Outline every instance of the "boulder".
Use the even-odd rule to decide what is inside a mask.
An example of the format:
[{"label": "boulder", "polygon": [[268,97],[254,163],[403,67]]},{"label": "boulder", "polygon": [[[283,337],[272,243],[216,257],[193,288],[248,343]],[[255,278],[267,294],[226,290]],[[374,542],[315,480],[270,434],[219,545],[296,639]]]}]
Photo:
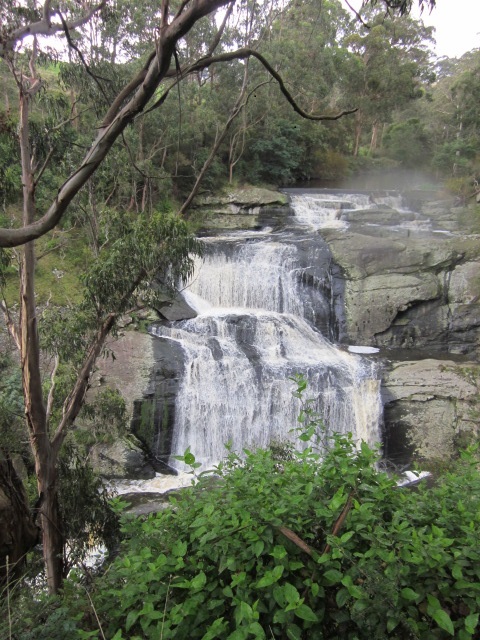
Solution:
[{"label": "boulder", "polygon": [[166,300],[165,303],[158,307],[157,311],[159,315],[168,321],[177,321],[195,318],[197,315],[196,311],[190,306],[179,293],[175,298]]},{"label": "boulder", "polygon": [[102,477],[110,479],[117,478],[150,479],[155,476],[155,472],[152,466],[149,464],[138,440],[130,435],[129,436],[120,438],[112,443],[103,443],[94,445],[91,450],[89,456],[93,469]]},{"label": "boulder", "polygon": [[389,230],[388,237],[382,237],[386,230],[376,227],[360,228],[353,224],[348,230],[321,230],[331,251],[338,270],[334,271],[334,289],[340,298],[337,304],[344,307],[344,316],[339,324],[339,341],[357,344],[361,343],[390,347],[418,347],[473,355],[478,353],[480,322],[480,281],[478,275],[480,244],[475,236],[452,236],[443,234],[419,233],[411,236],[404,230]]},{"label": "boulder", "polygon": [[469,438],[478,436],[479,428],[477,418],[480,407],[479,389],[480,377],[480,365],[475,362],[457,362],[453,360],[439,360],[429,359],[398,362],[390,362],[382,383],[382,395],[385,408],[385,422],[386,426],[385,443],[386,454],[400,460],[407,460],[412,453],[424,459],[447,459],[455,453],[457,443]]},{"label": "boulder", "polygon": [[200,230],[210,233],[217,230],[256,229],[268,226],[277,226],[282,224],[291,213],[287,196],[280,192],[258,187],[241,187],[236,189],[215,195],[197,196],[191,208],[191,216],[198,222]]}]

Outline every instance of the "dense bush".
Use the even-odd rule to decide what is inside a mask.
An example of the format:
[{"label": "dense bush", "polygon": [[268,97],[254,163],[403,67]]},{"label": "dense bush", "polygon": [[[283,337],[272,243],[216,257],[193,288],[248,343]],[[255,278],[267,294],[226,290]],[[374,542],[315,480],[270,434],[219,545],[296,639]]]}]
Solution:
[{"label": "dense bush", "polygon": [[[316,639],[455,638],[462,640],[477,637],[480,602],[480,551],[478,547],[478,529],[480,522],[480,477],[471,453],[465,454],[456,472],[446,475],[436,487],[415,492],[399,488],[384,473],[375,470],[373,452],[364,444],[357,451],[351,439],[336,435],[323,461],[310,447],[302,452],[262,450],[247,452],[245,461],[232,454],[217,470],[217,479],[204,474],[197,485],[171,499],[171,508],[143,520],[130,518],[124,522],[125,545],[120,555],[86,595],[85,586],[70,580],[60,607],[51,610],[34,636],[19,631],[13,638],[64,638],[67,629],[69,638],[191,639],[304,638]],[[193,456],[187,453],[187,462],[194,462]]]}]

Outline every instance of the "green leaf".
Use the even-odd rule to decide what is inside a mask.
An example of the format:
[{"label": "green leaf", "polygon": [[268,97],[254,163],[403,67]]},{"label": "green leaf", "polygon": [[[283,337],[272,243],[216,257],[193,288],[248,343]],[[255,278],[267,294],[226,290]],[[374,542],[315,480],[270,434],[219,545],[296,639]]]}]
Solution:
[{"label": "green leaf", "polygon": [[258,557],[261,555],[264,549],[265,545],[263,541],[264,540],[258,540],[254,545],[253,549],[254,551],[255,556]]},{"label": "green leaf", "polygon": [[237,627],[241,624],[244,619],[248,622],[252,621],[254,617],[254,613],[252,608],[247,602],[241,601],[237,606],[235,610],[235,620]]},{"label": "green leaf", "polygon": [[191,588],[197,590],[198,590],[202,589],[205,585],[207,581],[206,574],[202,571],[194,577],[191,581]]},{"label": "green leaf", "polygon": [[391,633],[398,625],[400,621],[399,619],[393,617],[389,617],[387,621],[387,626],[386,624],[387,632]]},{"label": "green leaf", "polygon": [[189,452],[185,454],[184,459],[185,464],[190,465],[190,466],[194,464],[196,460],[195,456],[190,452]]},{"label": "green leaf", "polygon": [[298,591],[295,586],[287,582],[283,587],[283,591],[286,599],[289,604],[295,604],[299,603],[300,599],[300,595]]},{"label": "green leaf", "polygon": [[343,576],[343,575],[340,571],[333,569],[326,571],[323,575],[323,576],[330,584],[334,584],[338,583],[342,580]]},{"label": "green leaf", "polygon": [[287,554],[287,552],[284,546],[280,545],[276,545],[273,549],[270,555],[275,558],[278,559],[283,559]]},{"label": "green leaf", "polygon": [[456,565],[453,566],[452,573],[453,578],[454,578],[457,580],[459,580],[463,578],[462,566],[461,568],[461,566],[456,564]]},{"label": "green leaf", "polygon": [[351,539],[355,532],[353,531],[348,531],[341,536],[340,541],[341,543],[345,543]]},{"label": "green leaf", "polygon": [[255,621],[251,623],[248,627],[249,634],[254,636],[256,640],[264,640],[266,637],[265,633],[263,629],[259,623]]},{"label": "green leaf", "polygon": [[339,507],[343,505],[344,499],[344,491],[343,487],[340,487],[330,501],[328,505],[328,507],[331,511],[335,511],[339,509]]},{"label": "green leaf", "polygon": [[140,614],[138,611],[132,610],[130,610],[127,616],[125,625],[126,631],[129,631],[133,625],[134,625],[138,618]]},{"label": "green leaf", "polygon": [[442,609],[436,609],[430,614],[437,624],[441,628],[446,631],[453,636],[454,634],[454,629],[453,624],[449,615]]},{"label": "green leaf", "polygon": [[465,622],[465,627],[467,631],[468,632],[472,634],[475,633],[476,628],[478,624],[479,616],[478,612],[475,614],[471,614],[466,617]]},{"label": "green leaf", "polygon": [[226,624],[225,624],[223,616],[215,620],[209,627],[206,633],[202,636],[201,640],[212,640],[215,638],[219,638],[224,637],[225,629]]},{"label": "green leaf", "polygon": [[348,589],[344,588],[342,588],[337,592],[336,597],[336,601],[337,605],[339,608],[343,607],[349,598],[349,594]]},{"label": "green leaf", "polygon": [[318,622],[318,617],[307,604],[302,604],[294,611],[295,615],[300,618],[307,621]]},{"label": "green leaf", "polygon": [[427,594],[428,606],[428,612],[431,616],[431,611],[437,610],[441,609],[441,605],[438,599],[434,596],[430,594]]},{"label": "green leaf", "polygon": [[410,588],[403,588],[400,593],[401,597],[408,601],[412,601],[415,600],[420,597],[419,594]]},{"label": "green leaf", "polygon": [[279,565],[271,571],[267,571],[263,577],[259,580],[257,584],[257,588],[261,588],[269,586],[273,584],[278,581],[283,573],[284,567]]},{"label": "green leaf", "polygon": [[187,542],[179,540],[178,540],[172,545],[171,552],[174,557],[183,557],[186,555],[187,549]]},{"label": "green leaf", "polygon": [[302,630],[296,625],[290,622],[286,628],[286,633],[289,640],[302,640]]},{"label": "green leaf", "polygon": [[226,640],[246,640],[249,634],[248,627],[244,626],[242,626],[235,630],[229,635],[228,635]]}]

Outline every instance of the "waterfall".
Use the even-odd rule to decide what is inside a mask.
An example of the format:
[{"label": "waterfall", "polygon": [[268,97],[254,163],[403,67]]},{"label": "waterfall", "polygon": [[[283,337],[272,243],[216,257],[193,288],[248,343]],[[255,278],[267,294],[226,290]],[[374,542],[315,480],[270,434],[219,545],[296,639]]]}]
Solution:
[{"label": "waterfall", "polygon": [[[315,408],[321,417],[326,431],[352,432],[355,440],[364,440],[373,445],[380,440],[379,426],[381,421],[380,381],[374,359],[354,354],[336,346],[329,340],[332,309],[329,266],[322,239],[298,231],[264,234],[253,233],[206,239],[206,259],[197,263],[194,276],[183,296],[198,313],[196,318],[152,327],[151,333],[182,346],[185,363],[176,398],[171,464],[178,466],[173,456],[183,454],[188,446],[205,468],[215,465],[225,456],[227,442],[237,453],[247,448],[294,440],[300,403],[292,394],[295,385],[290,378],[295,374],[301,373],[308,379],[307,398],[315,398]],[[315,216],[315,203],[318,199],[319,217],[324,215],[326,200],[299,196],[292,199],[299,230],[304,226],[306,208]],[[364,209],[369,196],[348,196],[348,201],[335,196],[330,199],[334,213],[348,208],[358,201]]]},{"label": "waterfall", "polygon": [[295,193],[295,190],[289,190],[291,201],[298,224],[318,229],[323,227],[336,228],[346,228],[347,222],[342,219],[342,214],[359,210],[374,210],[385,208],[397,211],[409,211],[404,208],[401,195],[396,193],[344,193],[340,192],[332,193],[317,192],[301,193]]}]

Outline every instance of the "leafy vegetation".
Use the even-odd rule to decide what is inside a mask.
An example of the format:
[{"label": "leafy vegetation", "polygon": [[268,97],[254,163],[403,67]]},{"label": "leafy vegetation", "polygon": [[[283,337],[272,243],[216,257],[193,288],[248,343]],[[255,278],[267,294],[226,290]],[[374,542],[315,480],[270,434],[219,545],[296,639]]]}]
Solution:
[{"label": "leafy vegetation", "polygon": [[[123,518],[124,543],[117,558],[91,585],[85,586],[79,576],[72,576],[59,599],[34,606],[25,620],[15,619],[14,638],[64,638],[67,630],[70,638],[142,639],[147,638],[203,639],[324,638],[392,639],[417,638],[423,640],[453,637],[465,640],[474,638],[480,629],[480,554],[476,534],[480,521],[480,475],[474,449],[465,452],[455,469],[446,474],[433,488],[421,487],[415,492],[397,487],[394,480],[375,468],[376,454],[363,443],[357,449],[350,437],[335,435],[328,439],[328,452],[321,458],[315,447],[316,438],[325,437],[307,400],[300,416],[300,429],[307,446],[303,451],[277,445],[267,450],[247,451],[242,459],[232,452],[212,473],[200,474],[197,484],[171,497],[168,509],[143,519]],[[193,454],[187,451],[183,459],[194,469],[198,467]],[[42,625],[33,637],[27,626],[38,624],[40,614]],[[299,379],[296,393],[303,399],[304,383]]]},{"label": "leafy vegetation", "polygon": [[[353,166],[427,166],[452,179],[451,188],[467,199],[477,176],[478,51],[440,68],[436,87],[426,47],[431,32],[405,14],[410,2],[397,0],[369,1],[369,29],[348,15],[337,0],[264,4],[253,2],[231,4],[220,29],[214,14],[227,0],[175,3],[165,3],[123,1],[103,12],[103,4],[86,10],[88,3],[63,3],[63,19],[52,4],[10,0],[0,7],[0,73],[3,91],[0,113],[1,246],[24,246],[21,250],[0,253],[1,307],[7,326],[21,353],[24,404],[18,401],[18,377],[6,376],[1,388],[2,445],[22,455],[36,473],[47,570],[51,592],[59,588],[64,571],[65,529],[57,490],[62,472],[66,478],[76,465],[62,467],[62,446],[72,458],[68,436],[82,407],[92,370],[108,336],[116,330],[121,315],[143,306],[154,306],[160,294],[151,284],[155,277],[169,293],[192,272],[192,255],[202,251],[176,210],[205,172],[204,188],[214,190],[228,180],[283,184],[313,177],[341,177]],[[41,40],[23,41],[27,34],[66,35],[69,46],[63,60]],[[106,413],[122,412],[116,400],[104,398],[102,424],[91,421],[93,437],[104,438],[119,426],[106,425]],[[95,483],[85,466],[77,465],[79,482],[93,502]],[[321,111],[328,118],[351,114],[356,107],[356,116],[322,126],[313,121]],[[32,457],[28,460],[24,423],[19,419],[18,410],[25,411]],[[402,13],[398,21],[384,15],[385,5]]]}]

